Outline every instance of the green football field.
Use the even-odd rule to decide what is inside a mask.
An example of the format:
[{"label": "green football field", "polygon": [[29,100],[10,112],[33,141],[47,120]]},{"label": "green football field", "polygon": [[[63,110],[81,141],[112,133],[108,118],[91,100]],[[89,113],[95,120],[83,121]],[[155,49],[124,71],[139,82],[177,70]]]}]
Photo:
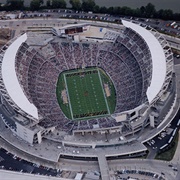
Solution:
[{"label": "green football field", "polygon": [[[98,68],[89,68],[87,69],[81,69],[77,70],[67,71],[61,74],[60,74],[57,86],[57,95],[60,106],[66,116],[67,117],[73,120],[89,119],[101,116],[106,116],[111,114],[115,107],[115,105],[112,106],[114,107],[109,107],[110,105],[107,97],[106,96],[104,88],[103,89],[104,78],[102,78],[102,73],[100,69]],[[68,102],[67,101],[66,104],[62,102],[62,98],[60,94],[65,88],[67,96]],[[115,95],[111,97],[115,98]]]}]

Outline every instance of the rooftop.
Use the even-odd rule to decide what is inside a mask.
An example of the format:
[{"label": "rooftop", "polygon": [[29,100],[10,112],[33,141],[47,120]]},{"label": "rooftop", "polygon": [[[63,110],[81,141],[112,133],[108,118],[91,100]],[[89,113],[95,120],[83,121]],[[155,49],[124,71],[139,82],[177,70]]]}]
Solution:
[{"label": "rooftop", "polygon": [[16,103],[15,104],[25,112],[29,114],[35,118],[38,119],[38,115],[37,108],[32,104],[29,101],[25,95],[20,85],[16,74],[15,67],[15,61],[16,53],[23,42],[25,42],[27,38],[27,36],[28,35],[24,34],[17,39],[9,46],[4,55],[2,65],[2,75],[4,84],[7,91],[12,100]]},{"label": "rooftop", "polygon": [[150,85],[147,90],[147,92],[146,92],[149,103],[151,103],[156,96],[157,96],[161,89],[165,80],[166,74],[166,60],[165,55],[163,49],[161,45],[154,35],[149,31],[139,25],[128,21],[122,20],[123,25],[137,32],[144,40],[147,44],[149,48],[151,54],[152,60],[152,67],[153,65],[152,73],[152,77]]}]

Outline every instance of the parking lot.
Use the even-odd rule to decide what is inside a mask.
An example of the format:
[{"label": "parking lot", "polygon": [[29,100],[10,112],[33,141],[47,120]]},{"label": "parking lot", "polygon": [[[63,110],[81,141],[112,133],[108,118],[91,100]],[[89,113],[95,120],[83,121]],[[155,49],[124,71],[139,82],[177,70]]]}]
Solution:
[{"label": "parking lot", "polygon": [[171,143],[174,138],[178,132],[178,130],[180,126],[180,121],[179,116],[180,118],[180,112],[178,112],[173,121],[160,133],[155,137],[147,142],[145,144],[150,152],[148,158],[153,159],[157,153],[165,148],[169,148],[168,147]]},{"label": "parking lot", "polygon": [[127,180],[131,178],[139,180],[142,180],[149,179],[147,180],[154,179],[164,180],[163,175],[164,174],[157,174],[152,172],[139,170],[127,170],[123,169],[125,170],[116,171],[115,174],[118,180]]},{"label": "parking lot", "polygon": [[60,176],[61,172],[59,169],[55,170],[55,169],[50,168],[37,164],[29,162],[18,157],[17,156],[10,153],[4,149],[1,148],[0,151],[0,169],[8,170],[17,171],[24,173],[38,174],[50,176]]}]

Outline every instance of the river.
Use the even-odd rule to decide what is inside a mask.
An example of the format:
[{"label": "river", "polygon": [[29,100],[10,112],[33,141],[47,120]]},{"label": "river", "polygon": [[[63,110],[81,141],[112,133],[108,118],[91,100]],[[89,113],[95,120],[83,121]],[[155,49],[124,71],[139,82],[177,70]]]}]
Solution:
[{"label": "river", "polygon": [[[149,2],[155,5],[156,9],[156,10],[163,9],[170,9],[174,11],[172,12],[176,12],[180,13],[180,0],[95,0],[96,4],[100,6],[104,6],[108,7],[113,6],[127,6],[133,8],[141,7],[142,6],[146,6]],[[30,4],[31,0],[24,0],[25,3],[24,4],[28,6]],[[66,0],[68,7],[70,7],[69,0]],[[1,3],[5,3],[7,1],[5,0],[0,0]],[[44,4],[46,1],[48,0],[44,0]]]}]

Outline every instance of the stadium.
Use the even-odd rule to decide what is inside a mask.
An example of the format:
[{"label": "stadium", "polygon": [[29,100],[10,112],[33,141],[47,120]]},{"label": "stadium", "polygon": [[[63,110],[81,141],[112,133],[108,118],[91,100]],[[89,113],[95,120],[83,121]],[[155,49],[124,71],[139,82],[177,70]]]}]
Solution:
[{"label": "stadium", "polygon": [[[157,134],[161,129],[169,123],[167,120],[176,101],[176,95],[173,65],[173,54],[168,43],[162,35],[154,29],[150,27],[140,23],[122,20],[121,28],[114,28],[86,23],[72,24],[61,27],[53,27],[51,33],[46,33],[28,32],[21,35],[12,40],[1,49],[0,57],[1,59],[1,68],[0,83],[2,110],[1,119],[8,129],[17,137],[31,144],[38,144],[43,143],[43,139],[59,142],[62,146],[85,147],[92,148],[126,144],[130,142],[137,142],[141,152],[147,150],[142,143],[151,138],[148,132],[153,132]],[[130,153],[125,148],[123,153]],[[138,152],[138,150],[134,150],[131,152]],[[165,109],[165,115],[163,109]]]}]

